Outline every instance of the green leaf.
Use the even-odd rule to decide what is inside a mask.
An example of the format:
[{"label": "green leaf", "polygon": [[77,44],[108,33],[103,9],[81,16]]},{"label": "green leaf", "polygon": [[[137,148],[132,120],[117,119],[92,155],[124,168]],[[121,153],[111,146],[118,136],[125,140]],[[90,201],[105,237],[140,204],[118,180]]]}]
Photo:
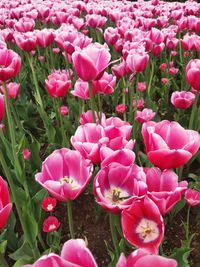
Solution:
[{"label": "green leaf", "polygon": [[38,225],[35,219],[35,218],[32,213],[30,213],[31,208],[30,205],[27,205],[25,204],[22,209],[23,219],[24,226],[25,230],[25,237],[30,246],[32,246],[35,242],[38,232]]},{"label": "green leaf", "polygon": [[15,253],[9,254],[9,256],[10,258],[16,261],[19,260],[26,260],[24,261],[29,262],[32,258],[32,251],[30,247],[26,241],[24,241],[24,242],[20,248],[14,252]]},{"label": "green leaf", "polygon": [[31,262],[32,261],[28,260],[28,258],[24,257],[24,258],[17,260],[15,264],[14,263],[13,267],[19,267],[23,266],[23,265]]},{"label": "green leaf", "polygon": [[178,248],[177,247],[172,255],[170,255],[170,258],[173,258],[177,260],[178,264],[179,267],[190,267],[190,265],[188,259],[189,256],[192,250],[190,247],[186,246],[183,245],[182,247]]},{"label": "green leaf", "polygon": [[4,255],[4,254],[6,250],[7,244],[7,240],[6,240],[0,243],[0,254]]}]

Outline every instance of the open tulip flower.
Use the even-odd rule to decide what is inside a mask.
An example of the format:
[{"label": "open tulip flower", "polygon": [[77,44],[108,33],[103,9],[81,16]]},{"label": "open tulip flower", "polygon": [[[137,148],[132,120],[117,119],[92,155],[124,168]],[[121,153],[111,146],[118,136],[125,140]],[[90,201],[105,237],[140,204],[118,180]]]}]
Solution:
[{"label": "open tulip flower", "polygon": [[66,148],[59,149],[61,150],[56,150],[50,155],[45,160],[42,165],[42,172],[36,174],[35,180],[43,187],[48,190],[49,193],[58,200],[63,201],[72,200],[76,198],[85,188],[89,181],[91,177],[93,168],[91,162],[88,160],[83,158],[79,152],[71,150]]},{"label": "open tulip flower", "polygon": [[65,242],[62,249],[60,257],[56,254],[52,253],[45,255],[40,258],[33,264],[24,265],[23,267],[57,267],[55,266],[62,267],[97,267],[97,264],[92,254],[89,249],[88,249],[84,240],[80,239],[72,239]]},{"label": "open tulip flower", "polygon": [[4,228],[6,224],[12,207],[12,203],[10,202],[10,198],[8,189],[6,183],[0,175],[0,230]]},{"label": "open tulip flower", "polygon": [[146,184],[141,180],[145,179],[145,174],[142,169],[142,168],[135,165],[128,166],[124,166],[118,163],[112,163],[108,166],[98,172],[95,178],[93,188],[94,194],[96,198],[97,203],[109,211],[113,213],[120,213],[124,209],[130,206],[134,199],[137,199],[146,194],[147,188]]},{"label": "open tulip flower", "polygon": [[145,266],[152,267],[177,267],[177,263],[176,260],[167,258],[157,255],[153,255],[149,253],[150,252],[144,249],[137,249],[126,258],[123,253],[121,255],[116,265],[116,267],[147,267]]},{"label": "open tulip flower", "polygon": [[178,183],[178,177],[175,172],[171,170],[167,170],[161,171],[160,169],[153,167],[155,168],[150,168],[146,170],[146,182],[148,189],[148,194],[149,198],[151,198],[158,207],[162,215],[163,214],[164,215],[170,212],[178,201],[180,201],[182,196],[186,190],[187,188],[187,184],[189,184],[185,181],[180,181],[182,182]]},{"label": "open tulip flower", "polygon": [[186,130],[178,123],[174,121],[170,122],[170,121],[165,120],[157,123],[151,121],[143,124],[142,133],[145,145],[148,158],[154,165],[162,169],[166,169],[175,168],[179,167],[187,163],[191,158],[198,150],[200,146],[200,136],[198,132],[191,130]]},{"label": "open tulip flower", "polygon": [[160,212],[156,204],[152,200],[147,197],[142,198],[144,199],[135,200],[128,209],[124,209],[122,212],[122,228],[124,236],[131,244],[139,248],[144,248],[153,254],[157,254],[158,248],[162,241],[164,236],[164,222]]}]

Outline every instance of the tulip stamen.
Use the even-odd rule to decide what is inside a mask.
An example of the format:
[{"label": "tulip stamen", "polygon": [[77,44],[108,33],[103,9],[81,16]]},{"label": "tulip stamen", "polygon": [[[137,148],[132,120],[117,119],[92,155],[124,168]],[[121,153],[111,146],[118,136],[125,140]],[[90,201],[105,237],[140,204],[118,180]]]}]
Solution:
[{"label": "tulip stamen", "polygon": [[158,226],[154,221],[146,219],[143,218],[138,225],[136,229],[136,233],[138,233],[140,238],[142,239],[144,243],[152,242],[153,241],[158,238],[159,234],[159,231]]},{"label": "tulip stamen", "polygon": [[68,183],[70,186],[71,184],[71,189],[74,190],[78,189],[80,186],[74,179],[67,176],[65,176],[59,180],[61,184]]}]

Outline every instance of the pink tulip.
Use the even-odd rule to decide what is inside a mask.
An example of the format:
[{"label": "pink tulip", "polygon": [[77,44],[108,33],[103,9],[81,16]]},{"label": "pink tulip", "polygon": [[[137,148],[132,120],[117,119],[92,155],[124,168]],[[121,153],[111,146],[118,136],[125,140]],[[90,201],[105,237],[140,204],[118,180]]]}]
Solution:
[{"label": "pink tulip", "polygon": [[190,86],[194,88],[195,90],[200,91],[200,78],[199,80],[200,74],[200,60],[198,59],[192,59],[194,60],[190,60],[186,67],[186,77],[188,82]]},{"label": "pink tulip", "polygon": [[71,239],[64,243],[61,253],[61,256],[55,255],[57,254],[52,253],[45,255],[40,258],[33,264],[24,265],[23,267],[47,267],[45,266],[52,267],[58,266],[61,267],[97,267],[97,264],[92,254],[89,249],[88,249],[84,240],[80,239]]},{"label": "pink tulip", "polygon": [[[6,84],[6,88],[9,98],[14,99],[16,99],[19,94],[20,90],[20,84],[13,82],[8,83]],[[2,94],[4,94],[4,88],[2,85],[0,88]]]},{"label": "pink tulip", "polygon": [[[71,94],[81,99],[86,100],[90,99],[89,86],[88,82],[86,82],[82,80],[80,78],[75,82],[74,86],[74,90],[71,91]],[[93,96],[95,96],[96,95],[96,91],[92,90]]]},{"label": "pink tulip", "polygon": [[89,27],[94,28],[102,28],[105,24],[107,20],[107,18],[103,16],[94,14],[89,14],[85,16],[86,20],[86,23]]},{"label": "pink tulip", "polygon": [[154,112],[150,109],[144,108],[146,109],[141,110],[143,111],[138,111],[137,109],[136,113],[135,120],[140,123],[143,123],[149,121],[155,117],[156,113]]},{"label": "pink tulip", "polygon": [[120,213],[124,209],[129,207],[133,200],[133,199],[137,199],[146,194],[146,184],[141,179],[145,179],[145,175],[141,167],[139,167],[136,165],[124,166],[118,163],[112,163],[108,166],[98,172],[95,178],[93,188],[94,194],[96,198],[97,203],[104,208],[109,211],[113,213]]},{"label": "pink tulip", "polygon": [[5,108],[4,100],[4,97],[1,93],[0,96],[0,120],[1,122],[4,116]]},{"label": "pink tulip", "polygon": [[29,159],[31,155],[31,153],[29,149],[28,148],[24,148],[26,149],[23,149],[23,156],[24,160],[29,160]]},{"label": "pink tulip", "polygon": [[90,160],[94,163],[99,163],[100,161],[100,148],[103,144],[107,144],[109,142],[109,138],[107,137],[106,137],[104,129],[101,125],[96,125],[96,123],[87,123],[78,127],[75,133],[71,138],[71,142],[74,148],[80,152],[82,156]]},{"label": "pink tulip", "polygon": [[147,85],[146,82],[138,82],[137,85],[137,90],[140,92],[142,92],[146,90],[147,89]]},{"label": "pink tulip", "polygon": [[178,177],[174,171],[170,170],[166,170],[162,171],[159,169],[154,167],[146,170],[146,183],[148,187],[148,196],[152,199],[159,209],[162,215],[163,214],[164,215],[170,212],[178,201],[180,201],[182,196],[186,190],[187,188],[187,182],[185,181],[178,183]]},{"label": "pink tulip", "polygon": [[15,23],[14,27],[16,31],[20,32],[24,32],[33,31],[33,30],[35,26],[35,21],[33,19],[24,17],[22,18],[20,18],[18,22]]},{"label": "pink tulip", "polygon": [[133,245],[139,248],[144,248],[153,254],[157,254],[159,246],[163,239],[164,235],[164,222],[159,210],[155,203],[147,197],[139,200],[133,201],[132,205],[127,209],[122,210],[122,228],[124,237]]},{"label": "pink tulip", "polygon": [[163,83],[164,85],[168,84],[169,80],[168,78],[161,78],[162,85]]},{"label": "pink tulip", "polygon": [[116,112],[121,113],[122,114],[126,112],[127,108],[125,104],[118,104],[116,107]]},{"label": "pink tulip", "polygon": [[32,32],[27,32],[25,33],[18,33],[14,34],[14,38],[17,46],[22,50],[28,52],[34,51],[36,49],[37,43],[37,39],[36,35]]},{"label": "pink tulip", "polygon": [[127,74],[128,74],[127,69],[126,62],[124,61],[123,60],[120,64],[116,65],[115,64],[112,68],[112,71],[117,78],[119,78],[119,79],[123,77]]},{"label": "pink tulip", "polygon": [[127,259],[126,258],[123,253],[121,255],[116,265],[116,267],[146,267],[144,266],[152,267],[156,267],[154,266],[161,267],[177,267],[177,263],[176,260],[167,258],[161,256],[155,255],[150,254],[147,250],[143,249],[137,249],[129,255]]},{"label": "pink tulip", "polygon": [[[93,123],[92,111],[90,110],[88,110],[88,111],[81,114],[80,119],[80,124],[83,124],[81,125],[88,123]],[[106,124],[106,117],[104,113],[101,114],[101,121],[100,123],[97,115],[97,112],[95,112],[96,122],[98,124],[102,124],[100,125],[105,126]]]},{"label": "pink tulip", "polygon": [[69,71],[65,70],[54,70],[54,72],[53,72],[49,75],[47,80],[45,80],[45,86],[49,95],[56,98],[60,97],[64,97],[69,89],[71,85],[71,83]]},{"label": "pink tulip", "polygon": [[62,117],[63,115],[63,117],[68,115],[69,111],[69,108],[66,106],[61,106],[59,109],[59,111],[61,115]]},{"label": "pink tulip", "polygon": [[111,74],[109,74],[106,72],[104,72],[103,76],[99,79],[95,81],[92,82],[92,87],[94,92],[100,92],[98,93],[106,95],[108,94],[112,94],[114,92],[114,88],[116,83],[116,77]]},{"label": "pink tulip", "polygon": [[162,169],[166,169],[175,168],[179,167],[187,163],[190,159],[198,150],[200,146],[200,136],[198,132],[191,130],[186,130],[180,125],[176,122],[172,122],[165,120],[157,123],[151,121],[143,124],[142,133],[145,145],[148,158],[154,165]]},{"label": "pink tulip", "polygon": [[74,264],[73,266],[69,265],[66,265],[66,267],[70,266],[73,267],[97,267],[97,264],[92,254],[89,249],[88,249],[84,240],[80,239],[72,239],[68,241],[64,243],[64,245],[61,252],[61,258],[62,258],[70,263]]},{"label": "pink tulip", "polygon": [[76,71],[78,76],[84,81],[88,81],[95,80],[99,79],[103,74],[104,71],[107,67],[109,63],[111,56],[108,50],[105,46],[95,43],[96,44],[91,44],[89,45],[85,48],[80,51],[75,51],[72,55],[72,60]]},{"label": "pink tulip", "polygon": [[114,45],[120,37],[119,32],[118,34],[118,30],[117,28],[107,27],[104,32],[104,38],[107,44],[110,45]]},{"label": "pink tulip", "polygon": [[21,66],[21,59],[18,54],[11,50],[5,49],[0,49],[0,80],[2,81],[6,81],[11,78],[15,77],[19,73]]},{"label": "pink tulip", "polygon": [[54,40],[55,37],[54,36],[52,29],[44,29],[36,32],[37,40],[37,44],[40,46],[45,48],[46,47],[52,44]]},{"label": "pink tulip", "polygon": [[75,199],[79,195],[80,195],[85,188],[89,181],[91,177],[93,168],[91,162],[83,158],[78,151],[75,151],[64,148],[60,149],[61,150],[56,150],[50,155],[45,160],[42,165],[42,172],[36,174],[35,178],[38,183],[46,189],[47,189],[50,194],[58,200],[62,201],[66,201],[70,199]]},{"label": "pink tulip", "polygon": [[193,92],[181,91],[175,91],[177,92],[173,92],[171,98],[171,103],[176,107],[182,109],[186,109],[188,108],[194,103],[195,99],[195,94],[191,93]]},{"label": "pink tulip", "polygon": [[135,160],[135,154],[132,150],[124,148],[120,150],[117,150],[115,151],[107,147],[101,147],[100,152],[101,164],[101,168],[107,167],[110,163],[116,162],[121,164],[125,166],[129,166],[133,164]]},{"label": "pink tulip", "polygon": [[5,182],[1,176],[0,177],[0,230],[4,228],[6,224],[12,207],[12,203],[10,202],[10,198],[9,193],[6,182]]},{"label": "pink tulip", "polygon": [[148,54],[144,53],[143,54],[135,53],[130,53],[127,57],[126,61],[127,65],[128,68],[133,72],[142,72],[146,69],[148,62],[149,58]]},{"label": "pink tulip", "polygon": [[150,38],[154,44],[159,45],[164,41],[164,36],[162,32],[161,30],[160,32],[160,30],[156,28],[152,28],[149,35]]},{"label": "pink tulip", "polygon": [[160,55],[164,49],[165,45],[166,44],[162,43],[158,45],[156,45],[154,46],[152,51],[154,56],[156,57]]},{"label": "pink tulip", "polygon": [[200,205],[200,192],[196,190],[191,189],[187,189],[189,190],[186,190],[185,195],[185,199],[188,205],[193,206]]}]

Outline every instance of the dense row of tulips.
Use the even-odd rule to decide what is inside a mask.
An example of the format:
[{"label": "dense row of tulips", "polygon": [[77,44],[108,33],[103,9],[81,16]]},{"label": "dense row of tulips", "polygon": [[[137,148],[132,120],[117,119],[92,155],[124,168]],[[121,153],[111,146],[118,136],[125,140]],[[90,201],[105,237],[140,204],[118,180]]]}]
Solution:
[{"label": "dense row of tulips", "polygon": [[[200,83],[200,61],[198,54],[200,50],[200,4],[193,1],[168,3],[157,0],[132,2],[115,0],[109,1],[98,0],[72,1],[15,0],[11,2],[0,0],[0,121],[0,161],[2,170],[0,182],[0,266],[8,266],[5,253],[15,262],[13,266],[53,266],[97,266],[96,259],[87,247],[87,241],[76,239],[76,227],[73,222],[73,201],[85,190],[94,195],[97,204],[108,212],[113,248],[108,250],[111,256],[110,266],[123,267],[140,267],[151,266],[174,267],[184,260],[186,265],[190,250],[189,216],[190,206],[200,205],[200,187],[196,167],[200,161],[199,153],[200,141],[200,107],[199,103]],[[185,254],[164,254],[162,248],[165,232],[165,225],[170,223],[174,211],[183,208],[186,202],[189,205],[185,230]],[[58,201],[66,203],[70,238],[62,235],[62,220],[53,215]],[[15,229],[16,219],[19,220],[19,234]],[[50,214],[47,218],[45,212]]]}]

